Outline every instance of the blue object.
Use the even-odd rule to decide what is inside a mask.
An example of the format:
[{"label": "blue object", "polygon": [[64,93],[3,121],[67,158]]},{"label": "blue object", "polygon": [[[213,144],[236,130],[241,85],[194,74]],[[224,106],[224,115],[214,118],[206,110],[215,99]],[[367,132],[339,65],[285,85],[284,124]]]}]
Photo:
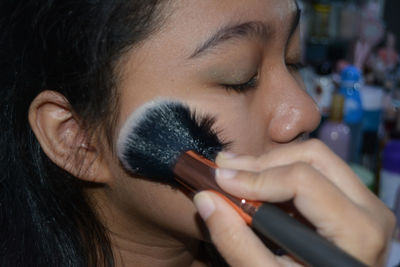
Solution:
[{"label": "blue object", "polygon": [[373,132],[377,132],[378,130],[381,119],[381,110],[375,110],[371,111],[367,110],[367,111],[364,110],[363,116],[364,114],[363,125],[363,130],[366,131]]},{"label": "blue object", "polygon": [[387,143],[384,149],[383,154],[383,169],[390,171],[394,173],[400,174],[400,140],[392,140],[388,143]]},{"label": "blue object", "polygon": [[[361,74],[358,68],[352,65],[346,67],[342,70],[341,77],[341,86],[346,86],[346,83],[350,84],[351,87],[351,83],[358,83],[361,79]],[[347,87],[349,87],[348,85]]]},{"label": "blue object", "polygon": [[341,78],[340,93],[344,96],[345,100],[344,109],[344,122],[348,124],[354,124],[362,122],[363,115],[363,111],[361,98],[359,90],[361,76],[360,72],[356,67],[352,66],[348,66],[343,70],[341,74]]},{"label": "blue object", "polygon": [[377,133],[382,121],[382,107],[383,99],[384,95],[383,88],[379,87],[380,86],[365,85],[360,92],[361,94],[363,109],[364,112],[363,117],[363,132],[372,132]]},{"label": "blue object", "polygon": [[363,109],[360,93],[359,91],[361,75],[360,71],[354,66],[348,66],[342,71],[341,76],[341,80],[340,93],[344,96],[345,100],[344,107],[344,122],[349,126],[351,134],[350,144],[349,149],[349,161],[355,163],[360,163],[360,153],[362,141],[362,131]]}]

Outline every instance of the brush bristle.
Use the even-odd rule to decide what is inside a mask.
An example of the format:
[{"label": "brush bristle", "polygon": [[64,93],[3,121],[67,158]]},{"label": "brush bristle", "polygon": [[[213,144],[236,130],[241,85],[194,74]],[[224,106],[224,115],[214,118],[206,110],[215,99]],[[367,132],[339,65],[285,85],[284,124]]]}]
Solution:
[{"label": "brush bristle", "polygon": [[143,106],[131,115],[121,130],[117,145],[118,155],[125,168],[135,174],[161,182],[173,183],[174,175],[172,171],[176,161],[181,154],[189,150],[192,150],[210,160],[214,160],[218,152],[224,148],[226,144],[220,141],[215,130],[212,128],[214,123],[214,118],[209,116],[199,116],[190,111],[189,107],[179,102],[166,100],[160,100],[151,102]]}]

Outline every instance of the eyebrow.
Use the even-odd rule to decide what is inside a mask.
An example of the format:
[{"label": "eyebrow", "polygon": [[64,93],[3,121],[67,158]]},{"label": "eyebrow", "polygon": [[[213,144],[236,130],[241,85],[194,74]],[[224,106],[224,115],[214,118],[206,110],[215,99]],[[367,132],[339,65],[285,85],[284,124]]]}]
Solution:
[{"label": "eyebrow", "polygon": [[194,58],[205,53],[205,51],[217,46],[218,45],[229,40],[240,38],[238,39],[253,37],[259,37],[263,39],[268,37],[270,34],[270,30],[267,25],[261,22],[257,21],[251,21],[253,22],[248,22],[233,26],[229,25],[219,30],[206,41],[195,50],[189,58]]},{"label": "eyebrow", "polygon": [[[208,50],[215,47],[220,44],[229,40],[236,39],[241,39],[245,38],[256,37],[262,39],[267,39],[273,33],[268,25],[260,21],[252,21],[236,25],[230,25],[226,26],[219,30],[214,34],[206,41],[202,44],[193,52],[189,58],[190,59],[198,57],[203,54]],[[291,24],[288,40],[289,40],[297,28],[300,20],[301,12],[296,1],[297,10]]]}]

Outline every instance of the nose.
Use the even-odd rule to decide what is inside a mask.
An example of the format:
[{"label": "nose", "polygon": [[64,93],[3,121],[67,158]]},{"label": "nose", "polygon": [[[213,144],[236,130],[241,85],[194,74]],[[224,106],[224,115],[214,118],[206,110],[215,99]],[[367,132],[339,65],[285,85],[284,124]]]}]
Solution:
[{"label": "nose", "polygon": [[263,110],[264,114],[265,132],[267,138],[274,143],[288,143],[294,140],[302,134],[311,132],[317,127],[320,121],[320,113],[317,105],[307,93],[304,87],[299,74],[295,74],[286,68],[286,66],[274,69],[270,69],[268,74],[262,77],[266,79],[265,86],[258,91],[260,95],[257,98],[262,106],[259,110]]}]

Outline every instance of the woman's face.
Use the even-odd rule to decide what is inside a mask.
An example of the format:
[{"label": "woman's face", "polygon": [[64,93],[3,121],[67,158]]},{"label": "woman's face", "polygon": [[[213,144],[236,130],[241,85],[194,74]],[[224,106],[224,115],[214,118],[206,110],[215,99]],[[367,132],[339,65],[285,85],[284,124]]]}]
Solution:
[{"label": "woman's face", "polygon": [[[119,83],[120,97],[120,114],[115,136],[130,114],[143,104],[158,97],[165,97],[180,100],[188,104],[199,112],[212,115],[217,118],[215,127],[220,130],[222,139],[232,141],[231,153],[259,155],[275,147],[299,140],[303,133],[312,131],[319,123],[319,113],[315,104],[304,90],[295,66],[300,60],[300,53],[298,14],[295,2],[291,0],[202,0],[173,1],[167,8],[167,16],[160,29],[123,58],[119,68],[121,78]],[[196,222],[195,209],[191,202],[183,193],[168,186],[133,177],[124,171],[116,158],[107,159],[114,178],[107,192],[107,202],[112,208],[114,216],[124,218],[118,223],[128,225],[133,229],[152,228],[152,233],[164,234],[164,230],[174,233],[192,237],[201,238],[201,233]]]}]

